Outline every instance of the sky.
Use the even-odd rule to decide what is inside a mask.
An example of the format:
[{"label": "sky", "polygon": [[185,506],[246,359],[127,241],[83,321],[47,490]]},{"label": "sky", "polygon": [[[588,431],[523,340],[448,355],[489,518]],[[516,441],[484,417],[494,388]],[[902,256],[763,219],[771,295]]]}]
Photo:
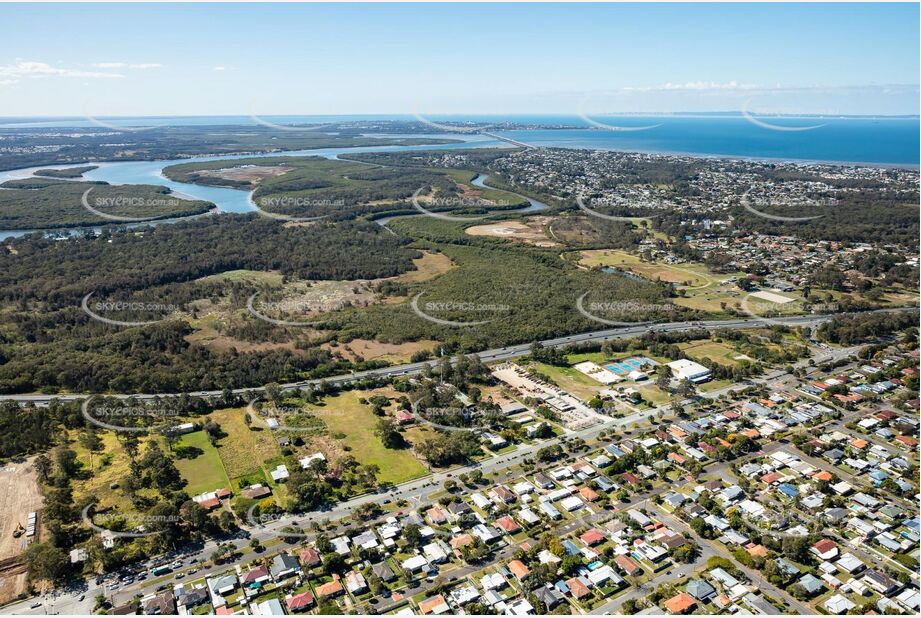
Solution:
[{"label": "sky", "polygon": [[0,4],[0,116],[275,115],[300,114],[543,114],[738,111],[757,113],[919,114],[919,5],[907,4],[362,4],[90,5]]}]

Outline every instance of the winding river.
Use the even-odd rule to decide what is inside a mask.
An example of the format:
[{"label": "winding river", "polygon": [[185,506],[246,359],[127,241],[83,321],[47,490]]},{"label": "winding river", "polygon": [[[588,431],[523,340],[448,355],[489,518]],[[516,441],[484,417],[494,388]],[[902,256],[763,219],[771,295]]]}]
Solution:
[{"label": "winding river", "polygon": [[[87,164],[98,165],[97,169],[87,172],[80,180],[103,181],[113,185],[140,184],[153,184],[167,187],[179,196],[186,198],[207,201],[215,204],[219,213],[241,213],[254,211],[250,191],[177,182],[165,177],[162,172],[164,168],[179,164],[248,158],[318,156],[333,159],[346,154],[369,152],[388,152],[507,147],[503,141],[480,135],[431,134],[413,136],[464,140],[458,143],[423,145],[397,145],[318,149],[239,155],[219,155],[170,160],[110,162],[92,162]],[[0,240],[13,237],[19,237],[36,232],[64,235],[86,231],[99,231],[102,226],[79,226],[37,230],[0,230]],[[48,165],[0,172],[0,184],[9,180],[31,177],[39,169],[76,167],[83,164],[72,163],[64,165]],[[174,222],[189,218],[185,217],[128,224],[127,227],[147,226]],[[546,205],[529,199],[531,206],[516,212],[525,212],[544,209]],[[479,176],[472,183],[483,188],[485,176]]]}]

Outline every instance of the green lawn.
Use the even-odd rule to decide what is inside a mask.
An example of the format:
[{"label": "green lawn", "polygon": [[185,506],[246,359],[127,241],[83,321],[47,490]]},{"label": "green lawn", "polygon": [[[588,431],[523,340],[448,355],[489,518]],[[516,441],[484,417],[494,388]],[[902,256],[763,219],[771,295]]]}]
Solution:
[{"label": "green lawn", "polygon": [[372,392],[366,391],[350,391],[325,399],[325,406],[315,409],[315,414],[325,422],[330,436],[345,435],[339,440],[342,445],[351,448],[347,453],[363,464],[377,464],[380,469],[378,480],[385,482],[400,483],[427,474],[426,469],[415,457],[409,449],[399,450],[385,448],[375,431],[378,418],[371,411],[370,406],[360,403],[358,398],[371,396]]},{"label": "green lawn", "polygon": [[211,445],[204,431],[197,431],[181,437],[174,446],[174,452],[180,454],[183,448],[198,449],[201,453],[190,459],[176,457],[175,463],[182,476],[188,483],[184,490],[190,495],[195,495],[224,487],[230,488],[230,482],[217,449]]}]

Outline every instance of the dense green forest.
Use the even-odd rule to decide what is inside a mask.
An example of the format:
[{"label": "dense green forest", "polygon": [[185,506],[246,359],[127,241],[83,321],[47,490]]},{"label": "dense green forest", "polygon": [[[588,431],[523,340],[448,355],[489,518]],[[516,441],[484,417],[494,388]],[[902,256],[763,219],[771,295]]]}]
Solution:
[{"label": "dense green forest", "polygon": [[0,186],[0,229],[40,229],[70,226],[90,226],[119,223],[93,213],[82,204],[87,189],[93,189],[86,197],[86,203],[95,210],[117,217],[160,219],[204,214],[214,207],[210,202],[180,199],[172,195],[168,188],[154,185],[123,185],[113,186],[105,183],[87,182],[34,177],[7,181]]}]

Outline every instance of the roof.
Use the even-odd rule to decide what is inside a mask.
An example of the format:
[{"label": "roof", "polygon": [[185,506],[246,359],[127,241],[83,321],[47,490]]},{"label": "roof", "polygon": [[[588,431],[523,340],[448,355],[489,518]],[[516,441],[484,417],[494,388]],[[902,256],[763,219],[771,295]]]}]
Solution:
[{"label": "roof", "polygon": [[668,612],[674,614],[685,614],[690,612],[688,611],[697,605],[695,599],[685,592],[680,592],[676,595],[663,603]]},{"label": "roof", "polygon": [[314,589],[319,597],[327,597],[342,593],[343,589],[342,585],[338,579],[334,579],[334,580],[318,586]]},{"label": "roof", "polygon": [[449,612],[450,608],[441,594],[424,600],[419,603],[419,607],[423,615],[424,614],[437,614]]},{"label": "roof", "polygon": [[526,565],[519,560],[516,559],[509,562],[508,565],[509,570],[519,579],[522,579],[527,576],[530,572]]},{"label": "roof", "polygon": [[286,597],[285,602],[289,609],[293,611],[308,607],[313,604],[314,598],[310,591],[306,591],[299,594]]}]

